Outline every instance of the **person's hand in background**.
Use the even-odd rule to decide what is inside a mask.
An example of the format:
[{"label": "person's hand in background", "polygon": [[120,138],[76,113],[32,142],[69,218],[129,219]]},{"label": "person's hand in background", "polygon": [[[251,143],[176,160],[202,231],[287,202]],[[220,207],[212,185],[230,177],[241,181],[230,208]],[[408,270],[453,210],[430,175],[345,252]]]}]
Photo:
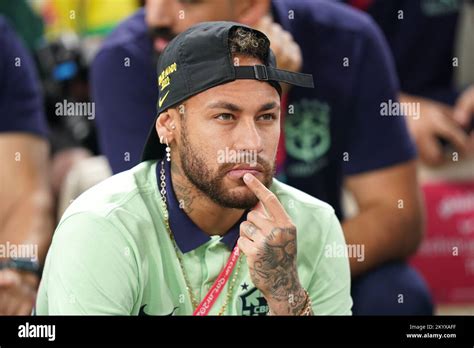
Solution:
[{"label": "person's hand in background", "polygon": [[468,150],[470,154],[474,154],[474,84],[471,87],[464,91],[458,99],[454,108],[454,112],[453,116],[456,122],[465,129],[471,130],[470,131],[468,143]]},{"label": "person's hand in background", "polygon": [[[271,48],[276,57],[277,63],[277,67],[280,69],[288,70],[296,72],[300,71],[302,67],[302,54],[299,45],[295,42],[293,37],[289,32],[282,28],[279,24],[274,22],[270,16],[266,15],[253,27],[258,30],[264,33],[269,39],[271,43]],[[289,85],[283,83],[282,85],[283,93],[289,92]]]},{"label": "person's hand in background", "polygon": [[62,188],[66,178],[70,171],[74,166],[74,165],[83,160],[92,156],[91,152],[85,148],[77,147],[64,149],[55,154],[52,160],[51,171],[51,181],[53,192],[55,197],[59,197],[61,189]]},{"label": "person's hand in background", "polygon": [[469,151],[469,137],[461,125],[454,117],[454,108],[448,105],[425,98],[404,94],[400,94],[400,101],[404,103],[419,103],[420,107],[420,113],[419,117],[414,117],[411,114],[407,119],[408,128],[416,143],[420,158],[424,164],[431,166],[439,166],[445,163],[446,159],[440,138],[450,143],[453,147],[461,156],[466,155]]},{"label": "person's hand in background", "polygon": [[0,315],[30,315],[36,299],[36,292],[39,285],[39,277],[33,273],[9,269],[0,270]]}]

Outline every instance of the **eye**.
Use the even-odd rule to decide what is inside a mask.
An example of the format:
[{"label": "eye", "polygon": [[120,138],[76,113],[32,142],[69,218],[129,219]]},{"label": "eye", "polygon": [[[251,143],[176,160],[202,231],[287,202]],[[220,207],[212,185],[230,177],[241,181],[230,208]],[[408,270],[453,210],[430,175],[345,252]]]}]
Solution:
[{"label": "eye", "polygon": [[234,119],[234,116],[231,114],[221,114],[217,116],[214,118],[224,121],[229,121]]},{"label": "eye", "polygon": [[276,119],[276,115],[274,114],[263,114],[265,115],[261,115],[256,119],[266,121],[271,121]]}]

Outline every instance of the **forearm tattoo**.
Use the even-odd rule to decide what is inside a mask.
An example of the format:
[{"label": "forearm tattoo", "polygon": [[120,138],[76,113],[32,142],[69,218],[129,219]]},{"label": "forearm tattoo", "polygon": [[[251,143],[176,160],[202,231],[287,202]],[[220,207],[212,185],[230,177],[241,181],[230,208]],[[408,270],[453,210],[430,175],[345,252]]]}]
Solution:
[{"label": "forearm tattoo", "polygon": [[266,238],[263,246],[259,251],[259,261],[256,261],[251,269],[253,279],[258,279],[255,285],[259,288],[269,288],[269,296],[278,301],[287,302],[288,306],[288,314],[295,314],[300,313],[305,304],[305,292],[301,287],[299,281],[296,264],[296,228],[274,228]]}]

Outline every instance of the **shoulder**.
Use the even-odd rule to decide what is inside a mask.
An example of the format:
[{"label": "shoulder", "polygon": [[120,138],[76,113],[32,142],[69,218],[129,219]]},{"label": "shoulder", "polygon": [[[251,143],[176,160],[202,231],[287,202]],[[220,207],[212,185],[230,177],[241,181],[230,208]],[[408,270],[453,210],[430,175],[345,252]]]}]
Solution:
[{"label": "shoulder", "polygon": [[298,230],[298,237],[301,241],[305,241],[314,246],[320,245],[330,237],[329,234],[340,234],[340,224],[335,214],[335,211],[332,206],[295,188],[280,182],[275,179],[274,180],[271,190],[277,197],[287,213],[290,217]]},{"label": "shoulder", "polygon": [[153,171],[155,167],[154,162],[148,161],[140,164],[126,171],[119,173],[108,178],[84,192],[75,200],[71,204],[65,212],[61,220],[67,219],[70,215],[87,212],[93,213],[104,217],[112,213],[115,209],[133,204],[136,200],[138,196],[153,193],[153,183],[149,181],[149,177],[153,177],[154,173]]},{"label": "shoulder", "polygon": [[[336,248],[345,249],[345,240],[341,225],[335,214],[334,210],[330,205],[299,190],[279,182],[275,180],[272,189],[282,204],[285,210],[290,217],[297,230],[298,270],[302,279],[306,284],[310,284],[315,273],[320,280],[328,277],[328,273],[333,273],[337,270],[341,276],[340,280],[345,283],[349,283],[350,281],[347,258],[342,258],[333,262],[327,263],[325,257],[328,251]],[[333,280],[325,279],[329,282]]]},{"label": "shoulder", "polygon": [[86,241],[91,238],[97,241],[102,241],[109,243],[132,245],[140,250],[145,246],[148,232],[154,229],[154,222],[159,211],[158,198],[155,169],[155,161],[148,161],[140,164],[127,171],[114,175],[86,191],[70,204],[63,215],[56,230],[54,239],[61,240],[65,243],[69,243],[67,235],[76,234],[75,241]]},{"label": "shoulder", "polygon": [[[283,26],[288,28],[291,31],[312,30],[328,30],[335,31],[339,33],[352,33],[360,35],[368,35],[378,27],[368,14],[358,11],[347,5],[336,1],[318,0],[309,1],[303,0],[294,0],[290,1],[286,0],[284,1],[275,1],[273,5]],[[307,35],[311,36],[312,32],[306,32]],[[294,18],[290,19],[292,13]]]},{"label": "shoulder", "polygon": [[334,209],[329,204],[310,195],[298,189],[283,183],[273,178],[273,183],[271,187],[271,191],[275,194],[282,203],[291,206],[297,204],[299,208],[306,209],[315,210],[321,213],[327,214],[334,213]]},{"label": "shoulder", "polygon": [[4,17],[0,15],[0,38],[3,38],[4,34],[5,31],[9,30],[9,25],[8,27],[7,21]]},{"label": "shoulder", "polygon": [[7,36],[14,31],[12,26],[8,19],[0,14],[0,39],[3,41],[6,36]]},{"label": "shoulder", "polygon": [[144,17],[144,10],[140,9],[120,23],[107,37],[104,41],[101,49],[111,49],[119,47],[125,47],[134,43],[138,39],[146,36],[147,30]]},{"label": "shoulder", "polygon": [[92,70],[97,69],[97,66],[106,66],[110,63],[109,58],[117,55],[117,53],[126,53],[128,57],[146,57],[151,56],[152,50],[152,44],[147,33],[147,29],[144,17],[144,10],[140,9],[132,15],[120,23],[104,40],[94,60]]}]

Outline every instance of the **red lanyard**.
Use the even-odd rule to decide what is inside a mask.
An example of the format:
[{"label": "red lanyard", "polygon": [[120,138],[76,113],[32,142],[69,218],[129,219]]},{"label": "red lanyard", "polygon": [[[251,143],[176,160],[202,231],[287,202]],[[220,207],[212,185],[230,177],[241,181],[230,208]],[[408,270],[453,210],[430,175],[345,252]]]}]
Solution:
[{"label": "red lanyard", "polygon": [[233,250],[224,268],[219,275],[213,285],[204,298],[195,310],[193,314],[195,316],[204,316],[208,314],[224,287],[231,275],[239,257],[240,251],[239,247],[236,245]]},{"label": "red lanyard", "polygon": [[374,2],[374,0],[350,0],[349,3],[350,4],[355,7],[360,9],[364,11],[367,11]]}]

